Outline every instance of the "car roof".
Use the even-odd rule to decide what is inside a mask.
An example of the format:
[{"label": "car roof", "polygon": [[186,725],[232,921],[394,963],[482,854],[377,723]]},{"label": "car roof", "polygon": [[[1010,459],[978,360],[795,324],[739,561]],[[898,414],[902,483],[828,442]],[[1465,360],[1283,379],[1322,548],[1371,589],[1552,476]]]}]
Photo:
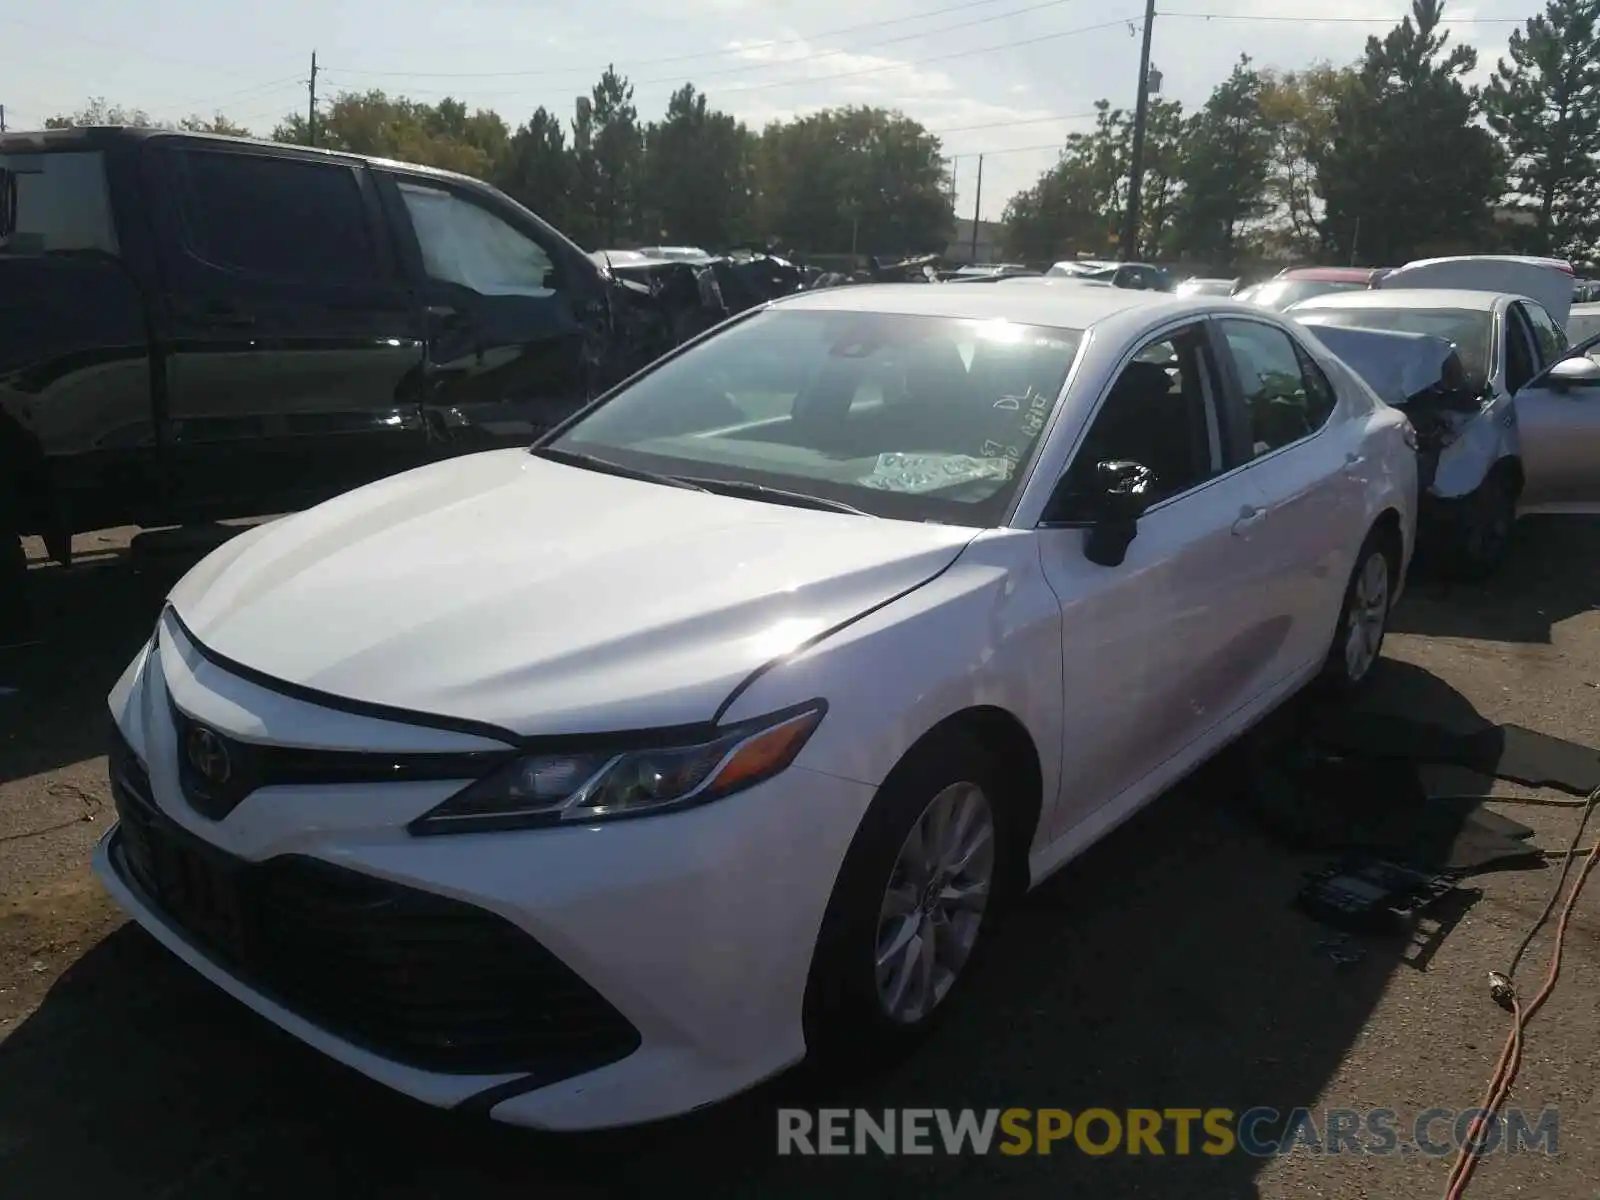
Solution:
[{"label": "car roof", "polygon": [[1600,314],[1600,302],[1587,302],[1573,305],[1570,311],[1570,315],[1596,316]]},{"label": "car roof", "polygon": [[376,166],[404,174],[453,181],[481,191],[493,190],[483,181],[468,175],[377,156],[289,144],[258,138],[238,137],[213,133],[128,126],[86,126],[38,131],[10,132],[0,135],[0,153],[15,154],[77,149],[102,150],[125,144],[166,140],[188,143],[209,143],[221,146],[249,146],[284,156],[322,158],[335,162]]},{"label": "car roof", "polygon": [[773,303],[787,310],[837,311],[913,315],[974,320],[999,320],[1057,328],[1084,329],[1131,310],[1148,310],[1175,317],[1213,312],[1224,306],[1253,314],[1257,311],[1246,304],[1234,305],[1219,297],[1190,297],[1146,290],[1073,286],[948,287],[925,284],[868,284],[845,288],[796,293]]},{"label": "car roof", "polygon": [[1290,307],[1289,314],[1318,309],[1370,308],[1375,309],[1451,309],[1493,311],[1509,294],[1459,289],[1425,289],[1396,288],[1340,292],[1308,298]]},{"label": "car roof", "polygon": [[1276,279],[1327,282],[1369,282],[1378,270],[1374,268],[1356,267],[1302,267],[1300,268],[1288,268],[1280,272]]}]

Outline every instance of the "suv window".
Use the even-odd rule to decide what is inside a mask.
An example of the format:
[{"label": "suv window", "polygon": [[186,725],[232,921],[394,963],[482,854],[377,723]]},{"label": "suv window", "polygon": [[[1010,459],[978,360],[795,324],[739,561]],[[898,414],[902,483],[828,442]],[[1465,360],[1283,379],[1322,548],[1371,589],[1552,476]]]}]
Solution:
[{"label": "suv window", "polygon": [[115,255],[118,245],[102,157],[98,151],[38,154],[0,154],[0,254],[33,255],[62,251],[101,250]]},{"label": "suv window", "polygon": [[1539,351],[1540,367],[1547,366],[1564,358],[1568,345],[1567,337],[1543,308],[1534,302],[1520,305],[1531,327]]},{"label": "suv window", "polygon": [[1203,327],[1195,325],[1145,344],[1117,376],[1076,454],[1069,475],[1087,494],[1097,462],[1123,460],[1140,463],[1155,474],[1155,497],[1159,501],[1191,489],[1220,473],[1223,463],[1220,434],[1216,418],[1214,373]]},{"label": "suv window", "polygon": [[1256,321],[1228,319],[1218,321],[1238,375],[1246,412],[1252,455],[1258,457],[1311,435],[1326,423],[1334,407],[1335,393],[1327,377],[1285,331]]},{"label": "suv window", "polygon": [[263,279],[295,283],[360,284],[375,282],[381,276],[355,171],[348,166],[232,152],[184,149],[179,155],[178,181],[182,227],[187,248],[198,258],[214,266]]},{"label": "suv window", "polygon": [[544,247],[484,207],[447,191],[402,181],[398,186],[415,230],[427,275],[434,280],[460,285],[485,296],[549,296],[554,286],[554,262]]}]

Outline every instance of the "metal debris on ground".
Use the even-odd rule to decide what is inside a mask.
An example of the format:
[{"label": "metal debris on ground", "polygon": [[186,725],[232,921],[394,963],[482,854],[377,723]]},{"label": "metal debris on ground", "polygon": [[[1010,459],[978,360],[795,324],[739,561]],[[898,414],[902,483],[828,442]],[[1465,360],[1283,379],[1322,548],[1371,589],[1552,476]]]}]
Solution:
[{"label": "metal debris on ground", "polygon": [[1323,924],[1356,932],[1383,932],[1395,930],[1456,889],[1456,881],[1447,875],[1433,875],[1379,859],[1355,858],[1307,874],[1307,882],[1294,899],[1297,907]]}]

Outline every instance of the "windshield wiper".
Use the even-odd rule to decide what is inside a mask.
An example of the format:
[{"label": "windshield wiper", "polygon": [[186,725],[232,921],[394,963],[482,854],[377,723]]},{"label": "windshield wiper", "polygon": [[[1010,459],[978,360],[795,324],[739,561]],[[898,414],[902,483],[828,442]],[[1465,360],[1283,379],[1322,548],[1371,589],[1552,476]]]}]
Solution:
[{"label": "windshield wiper", "polygon": [[690,490],[705,492],[711,490],[695,481],[626,466],[594,455],[552,447],[533,447],[531,453],[558,463],[622,477]]},{"label": "windshield wiper", "polygon": [[841,501],[741,480],[723,480],[689,477],[674,477],[685,484],[706,491],[800,507],[860,516],[871,515],[864,511]]}]

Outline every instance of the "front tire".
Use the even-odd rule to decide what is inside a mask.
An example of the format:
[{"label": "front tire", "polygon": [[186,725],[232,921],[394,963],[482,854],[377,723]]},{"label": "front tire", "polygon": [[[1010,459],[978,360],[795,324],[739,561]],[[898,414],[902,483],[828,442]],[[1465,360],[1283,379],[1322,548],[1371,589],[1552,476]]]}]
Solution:
[{"label": "front tire", "polygon": [[809,1057],[824,1067],[870,1068],[899,1058],[926,1037],[963,988],[994,927],[1007,881],[1014,878],[1014,830],[999,772],[984,750],[967,735],[955,732],[923,743],[898,765],[880,789],[847,852],[825,914],[806,990],[805,1029]]},{"label": "front tire", "polygon": [[1380,527],[1370,533],[1359,553],[1345,592],[1338,622],[1323,673],[1323,681],[1329,691],[1338,696],[1354,696],[1369,684],[1382,651],[1395,585],[1398,581],[1399,557],[1392,535]]},{"label": "front tire", "polygon": [[1495,471],[1485,478],[1476,490],[1459,501],[1443,566],[1449,576],[1460,581],[1479,582],[1488,579],[1497,572],[1508,552],[1516,509],[1516,497],[1509,477],[1502,471]]}]

